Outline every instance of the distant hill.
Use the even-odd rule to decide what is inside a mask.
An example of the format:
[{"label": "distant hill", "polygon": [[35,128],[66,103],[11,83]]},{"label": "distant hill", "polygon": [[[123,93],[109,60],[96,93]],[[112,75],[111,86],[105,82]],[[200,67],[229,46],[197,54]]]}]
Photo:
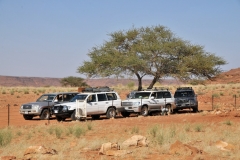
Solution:
[{"label": "distant hill", "polygon": [[235,68],[237,69],[232,69],[226,72],[224,72],[214,78],[213,79],[212,81],[208,81],[208,83],[216,84],[220,84],[235,83],[240,83],[240,68]]},{"label": "distant hill", "polygon": [[62,79],[58,78],[50,78],[32,77],[24,77],[6,76],[0,76],[0,86],[6,86],[10,87],[19,86],[30,86],[35,87],[52,86],[61,86],[60,81]]},{"label": "distant hill", "polygon": [[[53,78],[33,77],[26,77],[6,76],[1,76],[0,74],[0,86],[6,86],[10,87],[19,86],[29,86],[36,87],[55,86],[59,87],[61,86],[60,82],[62,78]],[[85,80],[87,84],[93,87],[102,86],[108,86],[110,87],[120,85],[126,85],[130,83],[130,82],[134,82],[137,87],[138,83],[137,79],[120,79],[104,78],[102,79],[87,79]],[[211,81],[207,81],[207,83],[216,84],[238,83],[240,83],[240,68],[235,68],[237,69],[231,69],[230,71],[224,72],[219,75],[216,77]],[[165,85],[179,85],[184,84],[174,79],[163,79],[165,80],[161,80],[160,84]],[[151,83],[151,79],[147,79],[143,80],[143,86],[147,86]]]},{"label": "distant hill", "polygon": [[[53,78],[33,77],[24,77],[6,76],[0,76],[0,86],[14,87],[15,86],[26,86],[39,87],[52,86],[56,86],[58,87],[62,85],[60,83],[61,79],[62,78]],[[138,81],[135,79],[116,79],[108,78],[104,78],[102,79],[87,79],[85,80],[87,84],[93,87],[102,86],[108,86],[110,87],[118,85],[126,85],[130,83],[130,82],[134,82],[136,87],[138,85]],[[161,84],[168,85],[175,84],[179,84],[179,82],[175,80],[169,80],[171,79],[167,80],[163,80],[162,79]],[[146,79],[148,80],[143,80],[143,85],[147,86],[151,83],[151,79]]]}]

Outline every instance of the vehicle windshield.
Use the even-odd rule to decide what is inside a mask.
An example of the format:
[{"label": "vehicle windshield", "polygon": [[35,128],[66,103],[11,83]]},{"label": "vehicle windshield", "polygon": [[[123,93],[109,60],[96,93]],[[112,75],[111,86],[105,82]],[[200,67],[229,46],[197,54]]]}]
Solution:
[{"label": "vehicle windshield", "polygon": [[183,91],[179,92],[175,92],[174,97],[174,98],[185,97],[194,97],[194,95],[193,91]]},{"label": "vehicle windshield", "polygon": [[136,92],[134,97],[130,98],[133,99],[148,99],[151,93],[152,92]]},{"label": "vehicle windshield", "polygon": [[57,96],[55,95],[43,95],[37,99],[37,102],[45,102],[43,101],[47,102],[45,101],[52,102],[55,97]]},{"label": "vehicle windshield", "polygon": [[70,102],[76,102],[76,100],[85,100],[88,95],[86,94],[79,94],[77,95],[70,100]]}]

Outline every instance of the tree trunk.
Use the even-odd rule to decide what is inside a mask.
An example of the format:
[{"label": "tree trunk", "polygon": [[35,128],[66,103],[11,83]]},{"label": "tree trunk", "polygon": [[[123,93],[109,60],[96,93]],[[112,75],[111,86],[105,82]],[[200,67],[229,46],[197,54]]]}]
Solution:
[{"label": "tree trunk", "polygon": [[135,73],[138,79],[138,91],[141,91],[142,89],[142,77],[137,73]]},{"label": "tree trunk", "polygon": [[160,77],[159,76],[155,76],[152,81],[148,88],[148,89],[152,89],[155,84],[159,79]]}]

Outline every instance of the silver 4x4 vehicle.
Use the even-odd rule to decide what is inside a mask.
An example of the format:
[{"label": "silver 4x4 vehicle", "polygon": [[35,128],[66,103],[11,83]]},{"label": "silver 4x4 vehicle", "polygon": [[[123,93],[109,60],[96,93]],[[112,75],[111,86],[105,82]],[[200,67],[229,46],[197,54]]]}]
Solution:
[{"label": "silver 4x4 vehicle", "polygon": [[176,107],[174,101],[174,99],[170,91],[166,89],[157,89],[155,88],[154,90],[138,91],[134,91],[130,93],[128,99],[123,101],[122,100],[122,105],[124,108],[125,109],[121,112],[122,116],[127,117],[132,113],[138,113],[139,115],[146,116],[151,113],[154,112],[161,112],[163,113],[168,112],[168,114],[172,112]]},{"label": "silver 4x4 vehicle", "polygon": [[30,120],[34,118],[32,117],[39,116],[41,120],[45,120],[49,119],[51,115],[51,111],[50,109],[54,104],[67,102],[71,100],[74,96],[78,94],[80,92],[63,92],[59,93],[52,93],[44,94],[37,99],[36,102],[32,102],[28,103],[22,105],[19,112],[22,114],[25,120]]},{"label": "silver 4x4 vehicle", "polygon": [[116,117],[117,113],[117,112],[121,112],[122,108],[121,105],[121,101],[120,97],[117,92],[115,92],[109,88],[105,87],[106,88],[87,88],[81,93],[75,96],[70,102],[54,105],[54,107],[52,107],[52,112],[56,117],[57,121],[63,121],[67,118],[71,118],[71,120],[75,120],[79,118],[83,117],[83,109],[85,109],[85,113],[86,113],[85,117],[90,116],[94,119],[99,119],[100,115],[104,115],[108,118]]},{"label": "silver 4x4 vehicle", "polygon": [[174,96],[175,100],[176,107],[176,111],[179,110],[192,108],[193,112],[198,112],[198,101],[197,96],[192,88],[193,87],[179,87],[175,92]]}]

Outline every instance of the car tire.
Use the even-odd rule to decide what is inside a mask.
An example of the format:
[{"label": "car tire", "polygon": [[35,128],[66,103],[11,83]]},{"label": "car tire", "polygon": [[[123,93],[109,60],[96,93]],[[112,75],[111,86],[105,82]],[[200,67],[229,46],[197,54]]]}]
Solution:
[{"label": "car tire", "polygon": [[198,111],[198,107],[193,107],[192,109],[194,113],[197,113]]},{"label": "car tire", "polygon": [[33,118],[33,116],[29,115],[23,115],[23,118],[26,120],[32,120]]},{"label": "car tire", "polygon": [[60,122],[65,120],[66,119],[59,116],[56,116],[57,121]]},{"label": "car tire", "polygon": [[175,114],[178,113],[178,109],[173,109],[173,113]]},{"label": "car tire", "polygon": [[48,120],[50,117],[50,113],[48,109],[44,109],[41,114],[40,117],[41,120]]},{"label": "car tire", "polygon": [[130,113],[128,112],[121,112],[121,115],[124,117],[129,117],[130,115]]},{"label": "car tire", "polygon": [[148,114],[148,107],[146,106],[142,106],[140,114],[142,116],[147,116]]},{"label": "car tire", "polygon": [[74,111],[71,115],[71,120],[73,121],[77,120],[76,116],[75,115],[76,111],[75,113],[75,109]]},{"label": "car tire", "polygon": [[113,108],[109,108],[107,111],[106,116],[108,119],[113,118],[117,117],[116,116],[116,110]]}]

